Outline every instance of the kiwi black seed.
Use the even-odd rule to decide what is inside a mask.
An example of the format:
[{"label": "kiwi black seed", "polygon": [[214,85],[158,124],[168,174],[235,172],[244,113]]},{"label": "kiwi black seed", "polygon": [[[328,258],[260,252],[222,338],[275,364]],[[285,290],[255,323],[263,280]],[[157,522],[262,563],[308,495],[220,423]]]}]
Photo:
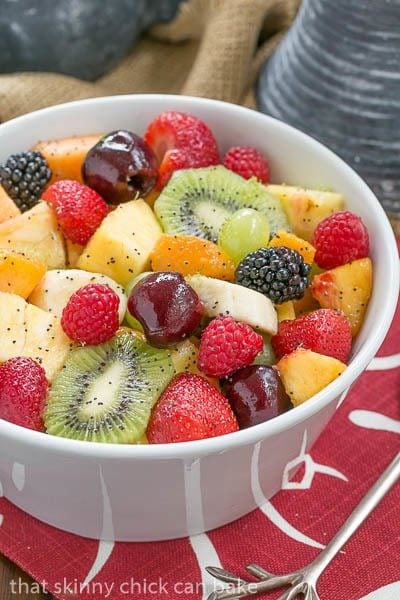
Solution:
[{"label": "kiwi black seed", "polygon": [[168,351],[153,348],[137,337],[129,333],[124,333],[101,345],[81,347],[72,351],[63,368],[53,383],[44,415],[44,421],[47,433],[58,436],[87,441],[113,443],[134,443],[140,441],[146,429],[153,406],[174,375],[174,369]]},{"label": "kiwi black seed", "polygon": [[269,218],[271,234],[280,229],[290,230],[286,216],[279,199],[268,193],[265,186],[255,179],[247,180],[222,166],[176,171],[155,202],[154,209],[166,233],[177,235],[190,235],[216,242],[221,228],[224,222],[231,214],[245,207],[256,209],[263,213]]}]

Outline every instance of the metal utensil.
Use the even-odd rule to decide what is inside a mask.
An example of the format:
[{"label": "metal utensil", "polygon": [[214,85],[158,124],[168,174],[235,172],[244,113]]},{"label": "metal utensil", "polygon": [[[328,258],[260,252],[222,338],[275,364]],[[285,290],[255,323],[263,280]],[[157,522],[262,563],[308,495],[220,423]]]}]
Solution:
[{"label": "metal utensil", "polygon": [[322,573],[341,549],[348,541],[391,488],[400,478],[400,451],[351,514],[343,525],[330,542],[314,561],[305,567],[287,575],[275,575],[270,573],[256,564],[251,564],[246,567],[247,571],[258,579],[258,583],[247,581],[223,569],[212,567],[207,567],[207,571],[215,578],[225,583],[234,584],[234,588],[212,592],[207,600],[223,600],[244,598],[255,595],[274,589],[291,586],[278,600],[293,600],[299,596],[307,600],[320,600],[316,590],[317,582]]}]

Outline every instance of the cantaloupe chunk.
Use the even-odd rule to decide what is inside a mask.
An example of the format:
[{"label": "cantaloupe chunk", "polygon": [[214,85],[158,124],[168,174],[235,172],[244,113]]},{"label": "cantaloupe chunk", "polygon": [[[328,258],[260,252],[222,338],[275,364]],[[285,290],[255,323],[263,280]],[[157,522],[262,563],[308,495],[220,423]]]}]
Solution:
[{"label": "cantaloupe chunk", "polygon": [[21,254],[10,252],[0,250],[0,291],[5,292],[14,293],[26,299],[43,277],[46,271],[46,265],[37,259]]},{"label": "cantaloupe chunk", "polygon": [[0,249],[3,250],[26,254],[46,264],[48,268],[61,268],[65,267],[65,254],[63,237],[58,228],[56,217],[53,211],[46,202],[40,202],[31,209],[5,222],[0,224]]},{"label": "cantaloupe chunk", "polygon": [[353,338],[359,331],[363,322],[372,290],[372,264],[370,258],[363,258],[327,271],[314,277],[311,287],[311,292],[322,308],[328,308],[340,310],[346,315],[352,326],[352,332]]},{"label": "cantaloupe chunk", "polygon": [[267,185],[267,191],[280,199],[287,215],[290,224],[295,234],[306,241],[311,241],[314,232],[319,222],[334,212],[342,210],[344,206],[344,199],[342,195],[338,193],[319,190],[306,189],[294,186],[278,185]]},{"label": "cantaloupe chunk", "polygon": [[138,199],[120,205],[106,216],[100,226],[90,240],[77,262],[77,267],[84,270],[107,275],[125,287],[136,274],[149,270],[151,253],[162,234],[162,230],[152,210],[144,200]]},{"label": "cantaloupe chunk", "polygon": [[102,134],[96,134],[92,135],[77,136],[47,141],[41,141],[34,146],[33,150],[38,151],[44,156],[52,172],[52,176],[49,182],[49,185],[61,179],[72,179],[82,182],[82,176],[81,171],[83,163],[87,153],[97,142],[100,138]]},{"label": "cantaloupe chunk", "polygon": [[2,223],[19,215],[20,215],[20,211],[17,206],[14,202],[9,196],[2,186],[0,184],[0,223]]},{"label": "cantaloupe chunk", "polygon": [[316,250],[310,243],[303,239],[290,232],[280,230],[272,237],[269,243],[269,247],[273,247],[284,246],[288,248],[292,249],[298,252],[303,258],[306,263],[312,264],[315,256]]},{"label": "cantaloupe chunk", "polygon": [[293,405],[297,406],[312,397],[333,381],[346,369],[346,365],[337,359],[316,353],[302,348],[298,348],[293,352],[285,356],[278,362],[276,366],[280,374],[284,387],[290,398]]}]

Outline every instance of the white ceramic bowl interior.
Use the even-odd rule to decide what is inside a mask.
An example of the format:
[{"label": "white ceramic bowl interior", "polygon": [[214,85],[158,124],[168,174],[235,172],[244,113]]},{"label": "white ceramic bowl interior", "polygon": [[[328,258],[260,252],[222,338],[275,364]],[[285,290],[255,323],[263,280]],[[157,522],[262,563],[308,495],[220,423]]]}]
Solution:
[{"label": "white ceramic bowl interior", "polygon": [[245,144],[257,147],[269,157],[274,181],[314,187],[328,186],[344,194],[348,208],[361,216],[370,232],[372,257],[374,265],[374,288],[365,322],[355,344],[351,363],[343,375],[309,401],[299,407],[268,422],[230,435],[196,442],[155,446],[124,446],[88,443],[53,437],[20,428],[0,419],[0,480],[6,497],[25,511],[56,527],[88,537],[128,541],[171,539],[212,529],[244,515],[273,495],[281,487],[282,477],[287,475],[286,465],[298,455],[303,442],[310,448],[334,412],[347,390],[375,355],[390,325],[398,298],[399,280],[399,265],[396,245],[390,224],[373,193],[351,168],[324,146],[302,133],[278,121],[248,109],[212,100],[168,95],[133,95],[85,100],[53,107],[21,117],[0,126],[0,162],[12,153],[25,150],[39,140],[126,128],[140,134],[157,114],[168,109],[185,111],[204,119],[215,133],[222,152],[232,145]]}]

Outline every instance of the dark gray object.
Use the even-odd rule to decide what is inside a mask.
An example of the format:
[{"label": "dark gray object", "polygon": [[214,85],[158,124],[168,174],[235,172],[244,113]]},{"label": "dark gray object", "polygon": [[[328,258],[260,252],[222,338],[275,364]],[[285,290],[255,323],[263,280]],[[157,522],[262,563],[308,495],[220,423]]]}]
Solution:
[{"label": "dark gray object", "polygon": [[296,21],[263,70],[258,83],[258,103],[262,111],[298,127],[326,144],[353,166],[366,179],[388,212],[400,213],[400,0],[304,0]]},{"label": "dark gray object", "polygon": [[117,64],[131,49],[139,34],[153,23],[170,20],[175,14],[181,0],[0,0],[0,73],[8,73],[22,71],[41,71],[62,73],[89,80],[93,80],[104,74]]}]

